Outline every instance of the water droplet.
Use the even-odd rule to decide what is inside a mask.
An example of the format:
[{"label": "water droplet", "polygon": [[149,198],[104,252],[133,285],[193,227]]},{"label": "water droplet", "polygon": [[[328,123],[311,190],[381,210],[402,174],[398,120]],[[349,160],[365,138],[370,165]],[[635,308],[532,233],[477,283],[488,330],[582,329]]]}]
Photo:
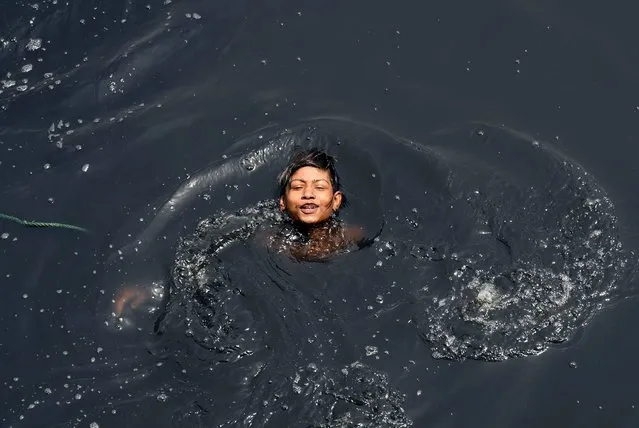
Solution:
[{"label": "water droplet", "polygon": [[372,356],[378,353],[378,348],[375,346],[367,345],[369,346],[365,346],[365,350],[366,356]]},{"label": "water droplet", "polygon": [[378,304],[382,304],[384,300],[383,301],[383,296],[381,295],[377,295],[375,300]]},{"label": "water droplet", "polygon": [[158,401],[162,402],[166,402],[168,400],[168,396],[166,394],[162,393],[161,393],[156,396],[156,397]]},{"label": "water droplet", "polygon": [[27,50],[32,51],[34,51],[40,48],[42,43],[42,40],[38,38],[34,39],[30,39],[26,46]]},{"label": "water droplet", "polygon": [[245,158],[241,160],[241,163],[244,168],[249,171],[253,171],[255,168],[255,166],[249,159]]},{"label": "water droplet", "polygon": [[573,361],[572,360],[569,364],[570,367],[573,368],[577,368],[578,366],[577,362]]},{"label": "water droplet", "polygon": [[87,163],[88,164],[84,164],[81,169],[83,173],[84,172],[87,172],[89,168],[89,164]]}]

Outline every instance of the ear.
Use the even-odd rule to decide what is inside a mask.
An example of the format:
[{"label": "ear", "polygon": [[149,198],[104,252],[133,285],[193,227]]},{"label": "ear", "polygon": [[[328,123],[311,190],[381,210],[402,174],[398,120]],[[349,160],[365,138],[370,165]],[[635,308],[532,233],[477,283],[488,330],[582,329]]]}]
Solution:
[{"label": "ear", "polygon": [[279,207],[282,212],[284,212],[286,207],[286,206],[283,195],[279,199]]},{"label": "ear", "polygon": [[340,207],[342,203],[343,195],[341,191],[338,191],[334,193],[333,198],[333,203],[332,205],[333,211],[337,211]]}]

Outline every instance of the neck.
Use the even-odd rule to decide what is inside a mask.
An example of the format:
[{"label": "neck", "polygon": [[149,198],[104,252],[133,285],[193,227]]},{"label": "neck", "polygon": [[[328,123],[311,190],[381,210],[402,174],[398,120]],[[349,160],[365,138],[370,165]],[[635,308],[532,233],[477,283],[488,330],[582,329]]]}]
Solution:
[{"label": "neck", "polygon": [[298,230],[310,239],[314,238],[319,234],[324,232],[332,225],[335,220],[332,217],[322,222],[310,224],[296,222],[295,225]]}]

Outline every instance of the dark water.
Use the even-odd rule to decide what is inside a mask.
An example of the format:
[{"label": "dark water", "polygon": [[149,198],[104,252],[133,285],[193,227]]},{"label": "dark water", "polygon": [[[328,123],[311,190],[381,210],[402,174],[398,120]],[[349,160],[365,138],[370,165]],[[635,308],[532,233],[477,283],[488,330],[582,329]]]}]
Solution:
[{"label": "dark water", "polygon": [[[639,418],[636,264],[639,229],[635,191],[639,107],[636,15],[632,5],[541,1],[440,3],[331,2],[57,1],[0,5],[0,212],[28,219],[55,221],[87,227],[89,234],[57,228],[29,228],[4,220],[0,222],[2,301],[0,426],[110,426],[523,427],[636,427]],[[346,222],[364,226],[372,245],[321,263],[296,262],[261,245],[259,230],[282,221],[273,202],[275,179],[293,145],[324,147],[336,155],[350,204],[341,214]],[[123,289],[135,286],[153,296],[145,305],[114,317],[113,298]]]}]

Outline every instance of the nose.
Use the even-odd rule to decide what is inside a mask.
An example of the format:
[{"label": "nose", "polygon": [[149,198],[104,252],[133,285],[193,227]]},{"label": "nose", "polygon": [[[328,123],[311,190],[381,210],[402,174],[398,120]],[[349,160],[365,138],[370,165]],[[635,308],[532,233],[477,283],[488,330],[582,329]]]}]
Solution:
[{"label": "nose", "polygon": [[312,186],[308,186],[304,188],[304,190],[302,196],[303,199],[314,199],[314,192]]}]

